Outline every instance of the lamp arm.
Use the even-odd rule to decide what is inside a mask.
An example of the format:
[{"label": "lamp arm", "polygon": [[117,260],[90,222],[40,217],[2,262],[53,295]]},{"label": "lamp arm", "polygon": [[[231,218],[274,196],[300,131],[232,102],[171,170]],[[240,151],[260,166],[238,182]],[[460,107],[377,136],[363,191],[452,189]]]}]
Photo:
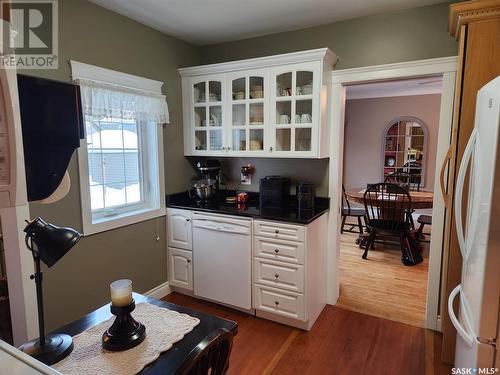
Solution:
[{"label": "lamp arm", "polygon": [[35,236],[35,233],[31,232],[29,233],[27,233],[25,237],[25,242],[26,246],[32,253],[33,257],[35,261],[38,259],[39,259],[39,254],[38,249],[35,249],[33,245],[33,241],[32,237]]}]

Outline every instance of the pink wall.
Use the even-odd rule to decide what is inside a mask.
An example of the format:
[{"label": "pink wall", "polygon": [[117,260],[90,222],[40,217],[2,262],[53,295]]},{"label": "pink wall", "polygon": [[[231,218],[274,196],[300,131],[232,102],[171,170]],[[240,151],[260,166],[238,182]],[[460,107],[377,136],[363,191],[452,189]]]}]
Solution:
[{"label": "pink wall", "polygon": [[344,184],[347,189],[365,187],[367,183],[374,183],[382,181],[384,131],[391,121],[400,116],[410,116],[419,118],[427,127],[427,146],[425,166],[425,180],[423,190],[433,191],[435,170],[440,104],[440,94],[427,95],[394,97],[348,100],[346,104],[345,121],[344,163]]}]

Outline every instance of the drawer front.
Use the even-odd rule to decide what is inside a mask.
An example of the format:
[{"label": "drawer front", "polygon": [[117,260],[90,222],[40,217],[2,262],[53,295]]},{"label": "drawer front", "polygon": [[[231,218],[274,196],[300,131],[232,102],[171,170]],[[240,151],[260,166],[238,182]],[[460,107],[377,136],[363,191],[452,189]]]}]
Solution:
[{"label": "drawer front", "polygon": [[274,287],[285,289],[300,293],[304,293],[304,267],[299,265],[294,265],[282,262],[270,261],[264,259],[254,258],[254,282],[267,285]]},{"label": "drawer front", "polygon": [[256,237],[254,239],[254,256],[303,265],[305,257],[305,244],[291,241],[273,239],[266,237]]},{"label": "drawer front", "polygon": [[304,296],[305,295],[262,286],[254,283],[254,297],[255,309],[265,311],[275,314],[294,319],[305,321],[305,307]]},{"label": "drawer front", "polygon": [[304,242],[305,238],[305,228],[304,226],[273,222],[268,221],[254,220],[254,233],[259,236],[264,236],[279,239],[294,241]]}]

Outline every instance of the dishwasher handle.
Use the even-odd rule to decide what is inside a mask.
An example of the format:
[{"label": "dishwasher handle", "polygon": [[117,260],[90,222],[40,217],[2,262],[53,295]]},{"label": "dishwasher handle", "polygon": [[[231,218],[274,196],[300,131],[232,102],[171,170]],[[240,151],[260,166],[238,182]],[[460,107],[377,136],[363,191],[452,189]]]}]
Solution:
[{"label": "dishwasher handle", "polygon": [[217,221],[202,219],[193,219],[193,227],[196,228],[221,232],[233,233],[250,235],[250,231],[248,227],[240,225],[229,223],[222,221]]}]

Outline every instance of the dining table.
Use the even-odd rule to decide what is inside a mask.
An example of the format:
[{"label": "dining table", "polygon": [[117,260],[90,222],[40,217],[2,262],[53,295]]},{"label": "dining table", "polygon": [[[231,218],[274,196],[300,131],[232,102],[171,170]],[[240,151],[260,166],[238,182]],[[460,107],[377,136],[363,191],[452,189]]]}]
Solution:
[{"label": "dining table", "polygon": [[[409,193],[411,201],[411,209],[428,209],[433,207],[434,192],[428,191],[416,191],[410,190]],[[364,196],[366,188],[351,189],[346,192],[347,198],[349,201],[360,204],[364,204]],[[377,206],[381,200],[379,199],[384,200],[384,196],[378,198],[378,200],[368,201],[367,203],[370,205]]]},{"label": "dining table", "polygon": [[[139,374],[143,375],[176,374],[181,366],[193,349],[205,339],[210,334],[222,328],[227,330],[234,336],[238,331],[238,327],[236,322],[200,312],[181,306],[146,296],[137,293],[133,293],[133,297],[136,303],[146,302],[162,308],[166,308],[198,318],[200,322],[192,331],[188,333],[179,341],[173,344],[171,348],[163,353],[153,362],[145,367]],[[75,321],[55,330],[51,333],[65,333],[74,336],[112,317],[109,303]]]},{"label": "dining table", "polygon": [[[429,191],[415,190],[408,191],[411,201],[411,210],[420,209],[429,209],[433,207],[434,192]],[[355,188],[347,191],[346,194],[348,200],[355,203],[364,205],[364,195],[367,188]],[[377,200],[367,200],[367,204],[375,207],[385,203],[387,200],[383,201],[386,196],[388,200],[389,196],[384,195],[377,197]],[[362,248],[366,245],[366,237],[364,234],[360,234],[360,236],[356,239],[356,243]]]}]

